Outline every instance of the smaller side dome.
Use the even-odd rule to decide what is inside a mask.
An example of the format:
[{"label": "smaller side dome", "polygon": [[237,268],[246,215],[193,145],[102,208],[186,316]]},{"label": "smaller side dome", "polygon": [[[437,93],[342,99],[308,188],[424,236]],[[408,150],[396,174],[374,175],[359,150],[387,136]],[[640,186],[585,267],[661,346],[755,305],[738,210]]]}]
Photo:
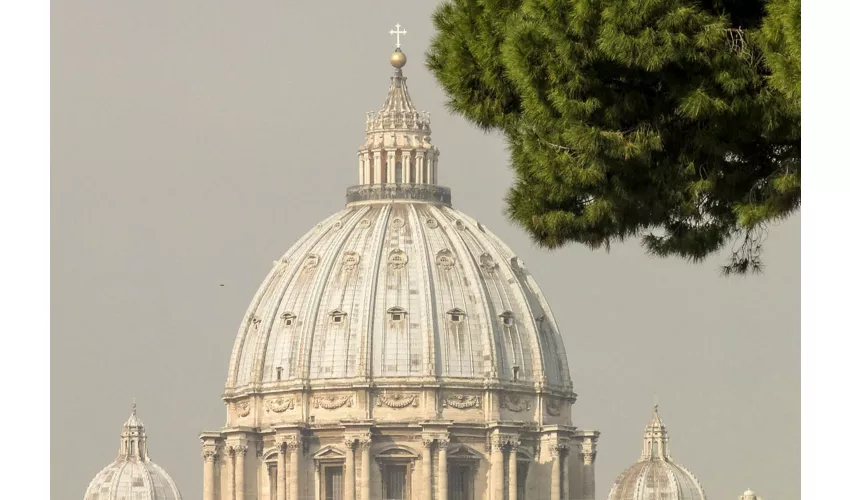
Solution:
[{"label": "smaller side dome", "polygon": [[705,492],[695,475],[685,468],[675,463],[670,456],[667,429],[660,417],[656,404],[651,419],[644,430],[644,442],[640,460],[626,469],[615,482],[608,496],[608,500],[706,500]]},{"label": "smaller side dome", "polygon": [[182,496],[174,482],[164,469],[151,461],[148,454],[146,430],[144,425],[137,415],[135,402],[132,413],[122,427],[121,440],[118,457],[98,473],[90,483],[85,493],[84,500],[182,500]]},{"label": "smaller side dome", "polygon": [[739,500],[761,500],[761,497],[757,496],[755,492],[751,489],[747,489],[739,498]]}]

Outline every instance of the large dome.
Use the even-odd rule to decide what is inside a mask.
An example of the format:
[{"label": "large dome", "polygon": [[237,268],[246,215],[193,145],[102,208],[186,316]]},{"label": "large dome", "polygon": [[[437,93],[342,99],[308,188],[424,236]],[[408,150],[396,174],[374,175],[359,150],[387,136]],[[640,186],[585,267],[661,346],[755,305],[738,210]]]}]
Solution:
[{"label": "large dome", "polygon": [[133,412],[122,428],[121,443],[117,459],[100,471],[90,483],[85,494],[84,500],[181,500],[181,495],[175,483],[163,468],[151,461],[148,455],[145,427],[137,416],[135,406]]},{"label": "large dome", "polygon": [[481,223],[442,203],[385,202],[352,204],[317,225],[278,260],[254,299],[243,322],[233,352],[227,388],[231,392],[272,388],[283,381],[309,380],[313,387],[345,380],[370,380],[417,377],[441,380],[451,379],[547,385],[567,391],[571,383],[561,336],[543,296],[521,260]]},{"label": "large dome", "polygon": [[667,430],[660,418],[656,407],[652,419],[645,429],[643,449],[641,459],[626,469],[618,478],[609,494],[608,500],[706,500],[706,496],[700,483],[693,473],[673,461],[669,454]]},{"label": "large dome", "polygon": [[[439,151],[431,142],[431,116],[414,108],[401,67],[406,56],[396,47],[390,88],[382,109],[366,114],[366,139],[359,151],[358,183],[347,190],[345,207],[314,226],[275,262],[249,306],[237,334],[229,364],[224,399],[228,415],[223,429],[203,432],[204,500],[244,500],[252,498],[354,500],[425,498],[475,500],[491,498],[594,498],[597,431],[576,429],[570,413],[575,399],[564,344],[548,305],[523,262],[483,224],[453,208],[450,189],[437,185]],[[391,34],[404,34],[398,24]]]}]

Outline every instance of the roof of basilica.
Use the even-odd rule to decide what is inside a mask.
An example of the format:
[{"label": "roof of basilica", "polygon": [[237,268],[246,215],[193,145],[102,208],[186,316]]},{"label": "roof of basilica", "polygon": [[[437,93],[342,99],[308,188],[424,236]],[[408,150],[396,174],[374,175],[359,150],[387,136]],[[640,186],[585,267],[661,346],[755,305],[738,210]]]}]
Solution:
[{"label": "roof of basilica", "polygon": [[615,482],[608,496],[608,500],[707,500],[704,491],[696,476],[687,469],[675,463],[670,456],[667,430],[659,415],[657,405],[652,418],[645,429],[643,450],[640,460],[626,469]]},{"label": "roof of basilica", "polygon": [[84,500],[181,500],[181,495],[175,483],[164,469],[150,460],[147,447],[147,438],[144,425],[138,417],[134,403],[132,414],[122,427],[121,444],[118,457],[98,473],[90,483],[85,494]]},{"label": "roof of basilica", "polygon": [[311,387],[361,381],[453,381],[546,386],[567,396],[573,393],[564,345],[551,311],[538,286],[516,254],[480,222],[452,208],[449,189],[436,184],[438,150],[430,143],[430,116],[415,109],[401,69],[407,57],[393,53],[393,72],[387,97],[381,110],[367,115],[366,140],[360,150],[360,183],[348,189],[346,207],[316,225],[278,259],[258,290],[242,322],[232,353],[224,397],[281,388],[281,384],[310,382]]}]

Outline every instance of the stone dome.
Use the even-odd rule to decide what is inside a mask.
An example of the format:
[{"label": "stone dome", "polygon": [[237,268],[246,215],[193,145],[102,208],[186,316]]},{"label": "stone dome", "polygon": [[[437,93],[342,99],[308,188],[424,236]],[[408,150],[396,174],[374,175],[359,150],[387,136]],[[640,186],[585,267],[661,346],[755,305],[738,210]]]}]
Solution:
[{"label": "stone dome", "polygon": [[90,483],[85,494],[84,500],[181,500],[181,495],[175,483],[164,469],[150,460],[147,447],[145,427],[136,414],[135,404],[132,414],[122,427],[121,444],[118,457],[98,473]]},{"label": "stone dome", "polygon": [[643,453],[640,460],[626,469],[615,482],[608,496],[608,500],[706,500],[705,492],[695,475],[687,469],[673,462],[669,454],[667,430],[660,417],[656,406],[652,419],[645,429]]},{"label": "stone dome", "polygon": [[[249,417],[253,406],[261,416],[269,412],[269,405],[294,407],[296,402],[285,399],[310,391],[356,386],[459,387],[465,389],[510,389],[536,396],[517,404],[540,416],[542,408],[531,402],[540,395],[550,395],[550,415],[559,417],[556,423],[569,424],[569,411],[560,414],[560,406],[574,401],[565,348],[549,305],[522,260],[480,222],[451,207],[451,190],[436,184],[438,151],[430,142],[430,117],[415,109],[401,70],[396,68],[382,109],[367,114],[366,139],[360,150],[359,184],[348,188],[346,207],[315,226],[278,259],[257,292],[241,324],[231,356],[224,397],[226,402],[240,405],[230,422],[262,426],[266,422]],[[262,401],[254,396],[278,393],[282,399]],[[302,411],[285,414],[296,420],[308,417]]]},{"label": "stone dome", "polygon": [[226,389],[230,390],[273,388],[281,382],[309,380],[312,386],[350,381],[408,378],[537,384],[568,390],[570,381],[564,346],[551,313],[535,281],[515,254],[482,224],[449,206],[431,203],[354,203],[317,225],[275,263],[248,310],[235,345]]}]

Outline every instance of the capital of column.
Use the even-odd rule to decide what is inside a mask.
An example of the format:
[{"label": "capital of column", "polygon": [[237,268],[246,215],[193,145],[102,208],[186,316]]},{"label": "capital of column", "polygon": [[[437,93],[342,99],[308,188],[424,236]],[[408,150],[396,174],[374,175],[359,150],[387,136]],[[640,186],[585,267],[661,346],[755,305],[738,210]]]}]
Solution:
[{"label": "capital of column", "polygon": [[570,447],[568,444],[559,442],[554,442],[549,444],[549,450],[552,455],[557,455],[568,454]]},{"label": "capital of column", "polygon": [[345,437],[343,441],[344,446],[350,450],[352,450],[356,447],[357,439],[352,437]]},{"label": "capital of column", "polygon": [[518,436],[506,435],[497,435],[493,440],[493,445],[498,449],[506,451],[515,451],[518,449],[520,442]]},{"label": "capital of column", "polygon": [[596,442],[590,439],[586,439],[582,442],[581,449],[581,453],[584,465],[590,465],[594,463],[596,456],[597,452],[596,447]]},{"label": "capital of column", "polygon": [[232,449],[232,454],[236,456],[243,457],[247,456],[246,455],[248,450],[248,446],[244,445],[236,445],[231,447]]},{"label": "capital of column", "polygon": [[435,443],[436,442],[438,450],[439,449],[447,449],[450,443],[450,438],[447,436],[439,436],[434,438]]},{"label": "capital of column", "polygon": [[214,450],[204,450],[202,453],[203,458],[205,462],[216,462],[218,459],[218,453]]}]

